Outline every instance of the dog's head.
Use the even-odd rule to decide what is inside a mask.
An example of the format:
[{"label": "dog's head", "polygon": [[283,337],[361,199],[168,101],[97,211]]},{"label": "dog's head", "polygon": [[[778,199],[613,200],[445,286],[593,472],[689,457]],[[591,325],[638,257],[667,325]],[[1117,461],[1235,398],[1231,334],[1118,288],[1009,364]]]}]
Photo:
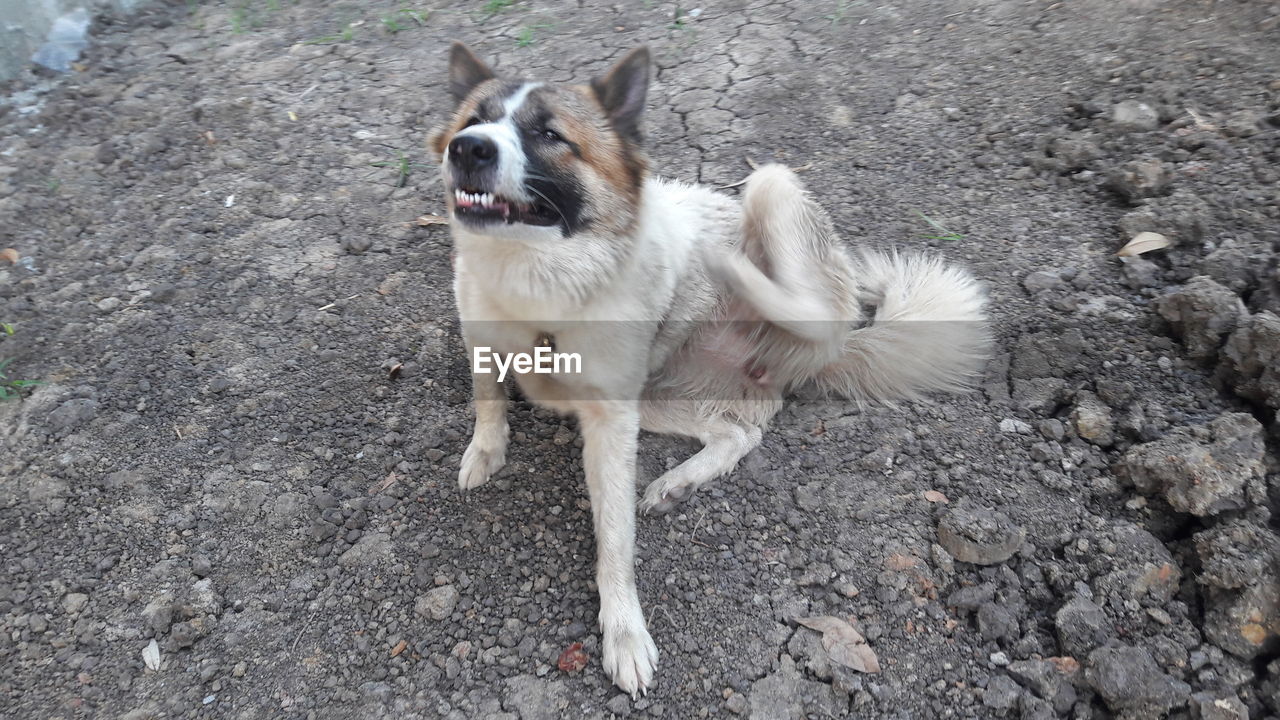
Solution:
[{"label": "dog's head", "polygon": [[624,233],[633,225],[646,169],[638,125],[649,82],[649,53],[644,47],[633,50],[587,87],[500,79],[462,43],[455,43],[451,50],[448,85],[458,105],[450,124],[434,133],[429,143],[440,156],[447,203],[457,226],[471,233],[526,240],[567,237],[583,232]]}]

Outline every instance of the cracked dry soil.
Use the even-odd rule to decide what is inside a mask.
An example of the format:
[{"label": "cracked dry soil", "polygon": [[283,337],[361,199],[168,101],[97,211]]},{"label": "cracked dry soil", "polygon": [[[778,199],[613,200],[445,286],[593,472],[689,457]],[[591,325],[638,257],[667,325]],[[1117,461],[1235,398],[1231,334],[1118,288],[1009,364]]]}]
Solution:
[{"label": "cracked dry soil", "polygon": [[[0,716],[15,718],[671,717],[1264,718],[1280,716],[1277,417],[1280,400],[1280,192],[1280,47],[1275,2],[1136,1],[895,3],[707,0],[696,14],[667,2],[491,3],[400,3],[242,0],[158,5],[131,19],[98,18],[83,68],[61,79],[21,78],[0,110],[0,242],[31,261],[0,267],[0,318],[18,330],[0,343],[15,372],[45,381],[24,400],[0,405]],[[1001,351],[977,392],[889,409],[798,399],[736,473],[667,515],[641,518],[639,586],[662,657],[657,689],[636,703],[614,690],[600,671],[591,529],[574,426],[517,403],[510,465],[492,485],[463,497],[453,480],[470,426],[468,381],[451,302],[448,228],[410,223],[443,207],[424,137],[448,113],[444,79],[447,40],[467,42],[506,74],[583,81],[629,47],[649,42],[659,65],[646,119],[654,168],[666,175],[723,186],[742,179],[744,155],[798,166],[849,242],[927,248],[967,265],[989,284]],[[852,619],[880,658],[880,674],[857,674],[836,663],[799,619],[823,614]],[[684,441],[643,439],[642,483],[693,451]],[[1161,232],[1173,246],[1121,263],[1113,253],[1139,231]],[[562,673],[556,657],[581,641],[586,670]]]}]

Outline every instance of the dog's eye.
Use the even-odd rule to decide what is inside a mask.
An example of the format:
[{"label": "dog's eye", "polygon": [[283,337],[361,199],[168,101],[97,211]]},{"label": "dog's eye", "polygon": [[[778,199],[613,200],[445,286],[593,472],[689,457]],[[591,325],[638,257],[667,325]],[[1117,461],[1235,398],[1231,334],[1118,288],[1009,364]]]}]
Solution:
[{"label": "dog's eye", "polygon": [[554,130],[548,128],[541,131],[541,136],[546,140],[550,142],[563,142],[564,138],[559,133]]},{"label": "dog's eye", "polygon": [[466,128],[476,125],[481,124],[482,120],[477,116],[473,116],[468,119],[464,126]]}]

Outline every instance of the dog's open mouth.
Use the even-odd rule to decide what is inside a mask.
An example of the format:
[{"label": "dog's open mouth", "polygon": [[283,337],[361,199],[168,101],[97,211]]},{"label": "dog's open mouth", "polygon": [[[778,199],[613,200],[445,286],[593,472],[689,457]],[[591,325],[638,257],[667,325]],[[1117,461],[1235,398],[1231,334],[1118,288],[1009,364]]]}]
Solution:
[{"label": "dog's open mouth", "polygon": [[560,220],[559,214],[549,206],[539,203],[520,203],[506,199],[492,193],[458,187],[455,191],[455,213],[458,218],[466,221],[480,223],[503,222],[507,224],[519,223],[538,226],[549,226],[557,224]]}]

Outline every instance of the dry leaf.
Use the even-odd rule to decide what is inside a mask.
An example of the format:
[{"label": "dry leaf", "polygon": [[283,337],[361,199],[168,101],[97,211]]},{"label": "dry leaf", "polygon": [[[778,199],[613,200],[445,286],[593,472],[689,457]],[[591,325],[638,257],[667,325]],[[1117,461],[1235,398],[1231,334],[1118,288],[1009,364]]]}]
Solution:
[{"label": "dry leaf", "polygon": [[387,477],[383,480],[369,489],[369,494],[376,494],[384,491],[398,481],[398,475],[394,471],[389,473]]},{"label": "dry leaf", "polygon": [[818,616],[809,618],[801,618],[796,621],[800,624],[822,633],[822,644],[833,661],[857,671],[867,673],[879,673],[880,667],[878,659],[864,638],[847,622],[834,616]]},{"label": "dry leaf", "polygon": [[449,221],[447,217],[433,214],[426,214],[417,218],[413,223],[419,226],[444,225],[448,225]]},{"label": "dry leaf", "polygon": [[396,363],[388,369],[388,375],[389,379],[395,379],[399,376],[401,372],[403,367],[403,363]]},{"label": "dry leaf", "polygon": [[931,503],[940,503],[944,504],[949,503],[949,499],[942,493],[936,490],[928,490],[923,493],[924,499]]},{"label": "dry leaf", "polygon": [[7,261],[12,265],[16,265],[20,258],[19,252],[13,248],[6,248],[0,251],[0,259]]},{"label": "dry leaf", "polygon": [[579,642],[575,642],[563,651],[559,657],[557,665],[560,670],[567,673],[572,673],[580,671],[587,665],[589,659],[587,654],[583,649],[583,645]]},{"label": "dry leaf", "polygon": [[407,641],[402,640],[391,650],[391,657],[396,657],[402,653],[407,647]]},{"label": "dry leaf", "polygon": [[146,647],[142,650],[142,656],[145,666],[154,671],[158,671],[162,664],[162,660],[160,650],[156,640],[153,638]]},{"label": "dry leaf", "polygon": [[1139,233],[1128,243],[1117,252],[1118,257],[1132,257],[1156,250],[1169,247],[1173,244],[1167,237],[1161,234],[1147,231]]}]

